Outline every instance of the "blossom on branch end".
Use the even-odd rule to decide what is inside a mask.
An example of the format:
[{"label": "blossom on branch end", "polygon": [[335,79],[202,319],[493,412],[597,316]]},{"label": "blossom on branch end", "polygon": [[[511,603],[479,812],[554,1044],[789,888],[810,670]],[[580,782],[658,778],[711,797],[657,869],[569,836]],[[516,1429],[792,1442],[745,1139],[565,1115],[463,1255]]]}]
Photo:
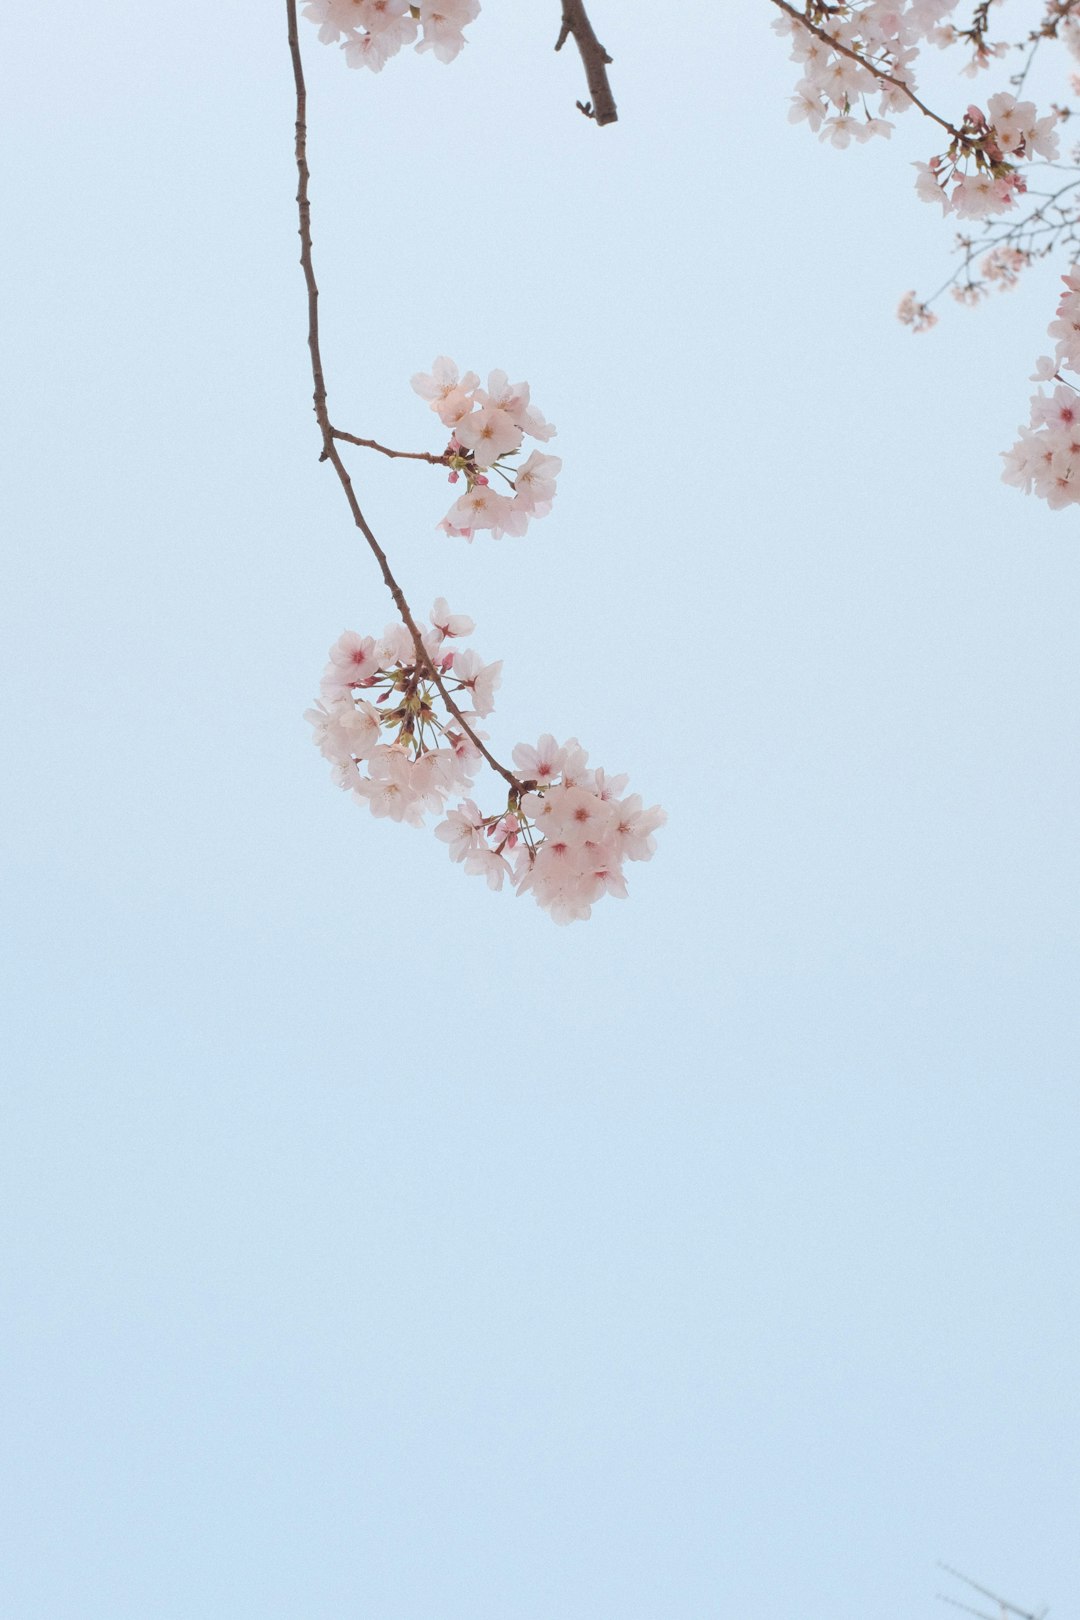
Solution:
[{"label": "blossom on branch end", "polygon": [[[468,616],[451,614],[442,597],[433,605],[430,628],[420,630],[419,649],[404,624],[390,625],[379,640],[346,630],[331,649],[318,703],[304,715],[313,728],[313,740],[333,768],[333,780],[379,817],[422,827],[429,812],[446,814],[434,831],[467,873],[484,876],[491,888],[501,888],[508,877],[518,894],[528,892],[560,924],[589,917],[592,905],[606,894],[626,897],[623,863],[651,859],[664,813],[659,807],[645,809],[639,795],[625,795],[627,779],[588,768],[588,757],[575,738],[562,745],[546,734],[534,748],[521,743],[512,752],[518,776],[494,763],[474,722],[492,711],[502,663],[484,664],[475,651],[450,648],[446,642],[470,634],[474,624]],[[469,788],[485,757],[511,786],[504,805],[486,815],[470,797],[447,810],[449,796]]]},{"label": "blossom on branch end", "polygon": [[897,309],[897,318],[903,324],[911,326],[914,332],[918,333],[928,330],[937,324],[938,317],[930,311],[926,304],[918,300],[913,290],[904,295]]},{"label": "blossom on branch end", "polygon": [[[520,467],[512,466],[526,435],[546,443],[556,431],[531,404],[528,383],[510,384],[505,371],[490,372],[487,389],[481,389],[477,373],[460,374],[456,363],[443,355],[435,359],[430,373],[415,373],[410,384],[453,433],[444,457],[454,483],[464,474],[467,487],[439,525],[445,533],[472,539],[475,530],[490,529],[495,537],[524,535],[530,519],[550,512],[562,459],[534,451]],[[490,472],[502,479],[512,493],[502,493],[490,486]]]},{"label": "blossom on branch end", "polygon": [[508,877],[518,894],[528,893],[559,925],[590,918],[592,906],[607,895],[627,897],[624,862],[650,860],[656,848],[654,834],[667,818],[659,805],[645,810],[640,795],[625,795],[627,777],[608,778],[602,769],[588,769],[588,757],[575,738],[560,746],[547,734],[535,749],[518,744],[513,757],[521,772],[538,771],[539,779],[506,813],[483,817],[472,800],[460,803],[434,831],[448,845],[451,859],[463,863],[467,873],[485,876],[490,886],[499,889]]}]

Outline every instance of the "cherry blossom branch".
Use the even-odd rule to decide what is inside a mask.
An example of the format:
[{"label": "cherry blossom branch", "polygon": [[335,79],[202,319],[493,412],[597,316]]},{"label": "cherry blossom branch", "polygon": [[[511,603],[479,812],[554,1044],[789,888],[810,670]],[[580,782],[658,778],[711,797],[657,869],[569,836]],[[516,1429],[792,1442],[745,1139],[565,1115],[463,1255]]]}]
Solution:
[{"label": "cherry blossom branch", "polygon": [[568,37],[572,36],[579,51],[585,71],[591,102],[576,102],[577,108],[600,125],[617,122],[617,112],[606,70],[613,60],[600,43],[593,29],[582,0],[562,0],[561,28],[554,50],[560,51]]},{"label": "cherry blossom branch", "polygon": [[494,757],[470,725],[450,693],[433,659],[429,655],[403,592],[389,566],[388,560],[362,513],[353,485],[336,446],[337,434],[330,423],[320,341],[318,311],[319,293],[313,266],[309,189],[310,173],[307,160],[306,89],[298,36],[296,0],[286,0],[288,35],[296,95],[295,154],[298,177],[297,198],[302,265],[307,292],[308,314],[308,340],[314,389],[314,411],[324,444],[320,459],[330,461],[342,487],[355,524],[364,537],[379,566],[383,580],[412,639],[419,665],[428,672],[446,707],[492,769],[505,780],[518,800],[528,790],[526,785]]},{"label": "cherry blossom branch", "polygon": [[786,0],[771,0],[771,2],[831,49],[849,58],[874,76],[880,82],[888,84],[901,91],[916,108],[950,134],[953,139],[966,147],[973,145],[971,138],[927,106],[904,81],[890,74],[860,53],[829,34],[825,29],[809,20],[808,16]]},{"label": "cherry blossom branch", "polygon": [[[956,245],[963,258],[941,285],[921,303],[927,311],[944,294],[957,286],[966,275],[963,302],[976,302],[985,289],[985,279],[972,277],[972,266],[979,260],[1003,250],[1014,250],[1029,264],[1046,257],[1063,246],[1074,247],[1080,242],[1080,226],[1075,213],[1059,201],[1080,189],[1080,179],[1074,179],[1052,193],[1026,193],[1042,200],[1022,217],[996,229],[988,225],[982,238],[959,237]],[[1003,290],[1014,283],[1007,279],[999,283]]]}]

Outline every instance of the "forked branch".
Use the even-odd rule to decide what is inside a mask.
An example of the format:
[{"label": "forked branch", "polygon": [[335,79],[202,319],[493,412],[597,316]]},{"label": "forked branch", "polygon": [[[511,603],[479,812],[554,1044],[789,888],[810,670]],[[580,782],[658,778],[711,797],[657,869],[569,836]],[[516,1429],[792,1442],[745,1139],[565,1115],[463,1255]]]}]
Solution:
[{"label": "forked branch", "polygon": [[399,614],[412,639],[418,663],[427,672],[448,709],[484,759],[519,798],[526,789],[524,784],[494,757],[470,725],[447,688],[445,681],[423,644],[421,633],[402,591],[389,566],[388,560],[362,513],[351,479],[336,445],[339,438],[381,449],[371,441],[357,440],[333,428],[328,414],[327,396],[320,344],[318,305],[319,294],[313,267],[309,190],[310,173],[307,160],[306,89],[298,36],[296,0],[286,0],[289,44],[292,62],[296,96],[295,154],[298,177],[297,197],[302,266],[307,290],[308,312],[308,340],[314,389],[314,410],[322,438],[321,460],[329,461],[338,477],[354,521],[374,555]]}]

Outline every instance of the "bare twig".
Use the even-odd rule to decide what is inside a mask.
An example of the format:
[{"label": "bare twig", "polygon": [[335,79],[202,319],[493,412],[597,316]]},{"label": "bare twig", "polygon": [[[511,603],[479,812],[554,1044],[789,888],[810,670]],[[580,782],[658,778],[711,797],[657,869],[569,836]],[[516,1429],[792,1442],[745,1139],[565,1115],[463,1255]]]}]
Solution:
[{"label": "bare twig", "polygon": [[322,459],[331,462],[346,497],[355,525],[361,531],[381,570],[383,580],[412,639],[419,666],[425,669],[439,692],[446,707],[487,763],[506,781],[519,799],[527,787],[492,755],[461,712],[424,645],[421,633],[384,553],[362,513],[348,472],[342,461],[335,439],[350,436],[336,433],[330,422],[320,345],[318,311],[318,289],[313,268],[309,191],[309,172],[306,149],[306,90],[298,37],[296,0],[286,0],[289,42],[296,95],[295,154],[298,177],[297,196],[301,258],[308,298],[308,339],[314,388],[314,411],[323,440]]},{"label": "bare twig", "polygon": [[[1036,1615],[1022,1609],[1001,1597],[950,1566],[940,1563],[938,1567],[962,1581],[976,1592],[999,1605],[1000,1613],[1000,1620],[1007,1620],[1007,1616],[1014,1615],[1020,1620],[1045,1620],[1046,1610]],[[995,1620],[995,1618],[974,1607],[942,1594],[938,1594],[939,1600],[978,1616],[983,1620]]]},{"label": "bare twig", "polygon": [[613,61],[597,38],[585,9],[584,0],[562,0],[561,28],[554,50],[559,51],[571,35],[574,39],[584,66],[591,102],[576,102],[577,108],[600,125],[617,122],[617,112],[606,70]]},{"label": "bare twig", "polygon": [[1029,263],[1047,257],[1061,245],[1072,246],[1077,243],[1078,219],[1058,200],[1080,189],[1080,179],[1075,179],[1050,194],[1030,191],[1026,195],[1040,198],[1039,204],[1021,218],[1010,222],[995,231],[990,222],[983,221],[985,233],[978,241],[960,236],[957,247],[965,256],[938,288],[922,302],[927,310],[966,274],[971,284],[971,268],[977,260],[1001,248],[1015,248],[1027,257]]},{"label": "bare twig", "polygon": [[446,466],[451,463],[447,454],[440,455],[424,452],[404,452],[390,449],[373,440],[361,438],[336,428],[330,428],[333,438],[359,446],[373,449],[391,458],[422,460],[430,464]]}]

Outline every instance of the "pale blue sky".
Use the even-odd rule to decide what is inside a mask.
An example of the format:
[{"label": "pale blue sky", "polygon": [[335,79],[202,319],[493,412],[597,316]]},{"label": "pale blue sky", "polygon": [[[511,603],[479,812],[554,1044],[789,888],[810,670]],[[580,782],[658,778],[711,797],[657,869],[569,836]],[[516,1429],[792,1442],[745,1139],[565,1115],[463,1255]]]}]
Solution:
[{"label": "pale blue sky", "polygon": [[793,70],[761,4],[592,7],[612,55],[620,124],[598,131],[575,113],[581,66],[552,52],[557,6],[489,4],[451,68],[410,54],[362,76],[307,34],[315,233],[332,411],[343,427],[407,448],[438,447],[407,378],[440,353],[528,378],[566,465],[555,512],[523,540],[452,545],[433,531],[449,494],[438,471],[354,456],[365,507],[421,613],[438,594],[478,620],[477,649],[506,663],[491,731],[499,745],[570,732],[671,816],[655,861],[632,871],[632,897],[569,929],[461,874],[431,835],[372,821],[332,788],[302,721],[332,638],[392,616],[329,471],[317,464],[297,249],[284,5],[86,6],[6,7],[0,42],[6,134],[4,597],[7,1074],[3,1122],[5,1477],[0,1613],[14,1620],[911,1620],[934,1613],[942,1557],[1026,1604],[1075,1614],[1077,1563],[1077,542],[1075,514],[1053,514],[998,482],[1055,300],[1054,271],[915,340],[892,317],[900,293],[941,279],[950,231],[913,196],[909,162],[930,150],[910,119],[892,143],[838,155],[785,121]]}]

